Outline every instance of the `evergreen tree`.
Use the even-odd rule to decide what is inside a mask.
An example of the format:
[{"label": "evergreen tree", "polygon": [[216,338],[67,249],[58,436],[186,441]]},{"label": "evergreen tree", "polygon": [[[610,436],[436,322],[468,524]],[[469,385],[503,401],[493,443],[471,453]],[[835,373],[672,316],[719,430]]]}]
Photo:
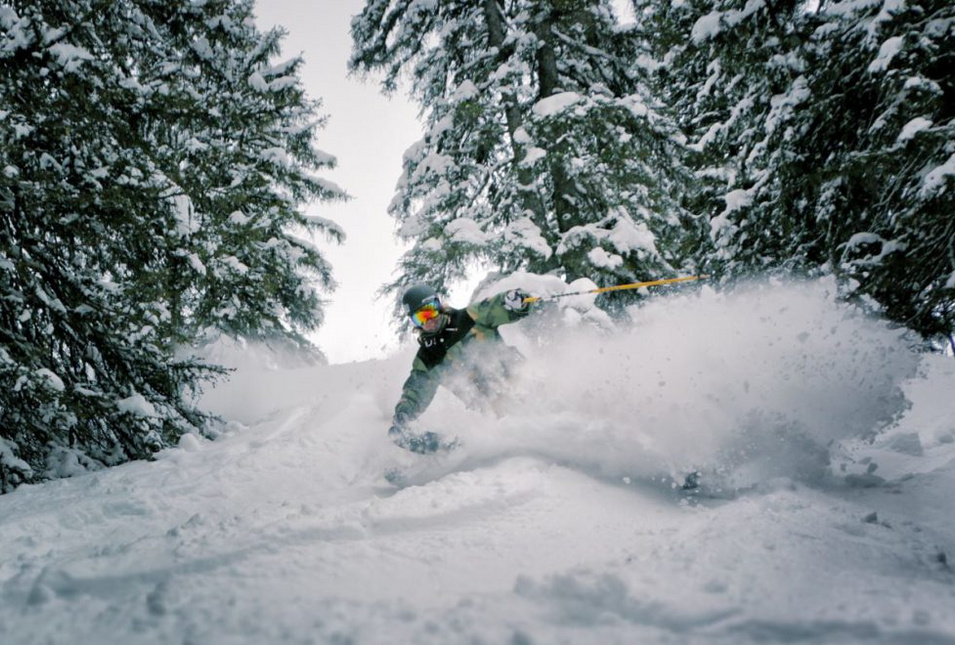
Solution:
[{"label": "evergreen tree", "polygon": [[823,3],[813,12],[800,2],[695,1],[675,3],[653,0],[635,0],[634,5],[658,56],[665,60],[658,86],[666,102],[681,116],[680,124],[694,151],[699,184],[685,205],[710,219],[710,234],[700,242],[699,256],[707,271],[730,277],[776,268],[811,274],[835,273],[852,296],[874,304],[889,317],[929,337],[950,332],[955,324],[955,232],[951,226],[953,207],[953,80],[948,70],[953,56],[953,9],[949,2],[917,2],[902,7],[870,3]]},{"label": "evergreen tree", "polygon": [[394,91],[402,74],[408,75],[426,121],[425,136],[408,151],[391,212],[399,223],[399,236],[414,243],[402,260],[394,289],[425,280],[442,289],[479,263],[503,271],[523,269],[571,278],[588,277],[603,285],[669,275],[682,260],[677,253],[685,214],[677,205],[680,181],[680,144],[669,119],[649,97],[645,84],[638,34],[617,24],[608,0],[574,0],[413,3],[370,0],[353,23],[353,71],[383,71],[385,91]]},{"label": "evergreen tree", "polygon": [[664,62],[658,72],[655,86],[660,96],[679,116],[680,129],[687,137],[697,178],[694,191],[685,196],[687,208],[705,215],[710,223],[707,238],[700,240],[707,272],[728,273],[757,270],[796,260],[796,256],[810,252],[801,236],[806,232],[788,223],[789,212],[778,207],[787,188],[778,172],[794,151],[784,144],[792,137],[796,109],[807,99],[804,63],[798,50],[800,2],[768,4],[702,0],[674,3],[652,0],[634,0],[634,6],[657,57]]},{"label": "evergreen tree", "polygon": [[815,191],[803,191],[812,202],[814,216],[826,232],[830,266],[847,281],[852,296],[874,299],[886,316],[930,338],[955,332],[955,74],[955,5],[939,0],[924,0],[900,6],[852,6],[850,12],[828,2],[808,18],[813,29],[807,43],[806,65],[815,72],[808,89],[819,99],[813,102],[806,127],[798,143],[812,162],[818,164]]},{"label": "evergreen tree", "polygon": [[181,356],[176,348],[202,340],[212,329],[231,334],[298,337],[320,321],[320,299],[309,280],[331,287],[329,267],[315,247],[300,236],[310,230],[342,236],[335,224],[299,213],[305,200],[341,197],[341,190],[309,174],[334,160],[312,148],[316,105],[306,100],[297,76],[300,59],[272,66],[282,33],[260,34],[253,25],[251,1],[48,0],[10,3],[0,8],[0,429],[0,472],[5,490],[21,481],[146,457],[188,431],[203,431],[209,418],[192,403],[200,382],[222,370]]}]

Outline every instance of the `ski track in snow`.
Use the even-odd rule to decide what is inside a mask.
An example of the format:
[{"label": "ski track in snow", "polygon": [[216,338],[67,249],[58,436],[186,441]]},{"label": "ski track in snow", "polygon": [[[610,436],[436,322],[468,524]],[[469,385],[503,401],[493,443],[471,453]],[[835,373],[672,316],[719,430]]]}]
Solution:
[{"label": "ski track in snow", "polygon": [[[390,411],[412,358],[408,351],[388,360],[328,367],[258,368],[250,349],[232,382],[206,395],[207,403],[234,423],[216,442],[191,439],[158,459],[25,488],[0,498],[0,644],[65,643],[770,643],[955,643],[955,579],[948,560],[955,551],[955,402],[955,361],[940,356],[914,357],[897,334],[831,303],[824,287],[810,284],[722,296],[710,293],[660,300],[636,313],[635,327],[615,335],[551,332],[553,342],[538,346],[529,324],[510,337],[529,356],[525,379],[514,391],[525,399],[501,418],[477,414],[442,392],[421,422],[426,428],[457,429],[464,448],[444,457],[418,458],[389,445],[385,436]],[[673,487],[689,468],[703,470],[705,491],[690,495]],[[391,466],[404,470],[410,484],[397,489],[382,478]],[[876,430],[874,441],[859,441],[859,434]]]}]

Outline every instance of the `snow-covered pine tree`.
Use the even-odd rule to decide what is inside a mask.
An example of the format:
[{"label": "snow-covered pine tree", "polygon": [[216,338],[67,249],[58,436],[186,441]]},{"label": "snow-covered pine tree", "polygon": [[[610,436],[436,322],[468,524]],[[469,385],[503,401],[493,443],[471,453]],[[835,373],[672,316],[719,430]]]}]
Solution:
[{"label": "snow-covered pine tree", "polygon": [[677,254],[685,216],[676,203],[680,193],[680,144],[667,117],[650,98],[643,81],[647,75],[637,33],[618,24],[608,0],[543,0],[418,3],[369,0],[351,25],[355,46],[350,65],[354,71],[384,71],[384,90],[394,91],[402,74],[409,76],[427,126],[423,138],[405,153],[403,174],[390,210],[399,223],[399,236],[414,243],[401,262],[393,289],[424,280],[441,289],[479,263],[503,271],[523,269],[538,273],[558,273],[569,279],[588,277],[603,285],[669,275],[681,261]]},{"label": "snow-covered pine tree", "polygon": [[815,263],[802,256],[820,252],[805,243],[813,238],[813,232],[789,220],[798,215],[779,207],[784,193],[791,188],[783,182],[779,168],[795,161],[785,157],[793,152],[781,144],[792,136],[794,111],[807,97],[804,64],[798,53],[800,2],[746,2],[734,0],[690,0],[682,3],[663,0],[633,0],[634,10],[661,65],[655,78],[658,95],[672,108],[694,154],[690,158],[698,179],[693,191],[684,196],[687,208],[709,219],[709,235],[699,240],[705,272],[731,275],[783,265]]},{"label": "snow-covered pine tree", "polygon": [[341,236],[332,222],[305,219],[299,209],[307,199],[341,197],[341,190],[309,174],[333,161],[312,147],[317,105],[306,100],[296,75],[299,59],[272,66],[281,34],[260,34],[253,25],[251,1],[168,2],[52,0],[9,3],[0,8],[0,467],[4,488],[22,481],[146,457],[189,430],[203,430],[208,419],[191,401],[200,382],[222,370],[177,356],[177,346],[196,341],[211,327],[231,334],[293,336],[320,320],[320,302],[309,275],[330,286],[329,267],[314,246],[298,237],[310,229]]},{"label": "snow-covered pine tree", "polygon": [[294,335],[313,328],[321,319],[321,301],[311,281],[326,289],[334,287],[330,268],[316,247],[301,234],[318,232],[339,241],[344,237],[340,227],[326,219],[303,215],[302,205],[307,201],[344,198],[342,190],[313,172],[334,165],[334,158],[314,148],[312,138],[325,119],[317,115],[319,103],[307,99],[298,76],[302,61],[299,56],[274,65],[270,61],[279,54],[281,30],[260,34],[252,21],[253,0],[218,0],[196,8],[185,2],[180,10],[166,9],[160,25],[166,51],[149,53],[145,41],[142,56],[149,57],[150,86],[139,79],[148,94],[158,93],[165,105],[174,106],[175,119],[160,120],[146,130],[157,171],[162,174],[167,198],[176,203],[174,226],[178,232],[165,265],[177,268],[164,287],[176,299],[173,314],[190,327],[190,336],[206,327],[248,337]]},{"label": "snow-covered pine tree", "polygon": [[885,315],[931,339],[944,339],[955,331],[955,73],[955,4],[942,0],[921,0],[902,5],[821,3],[818,12],[807,17],[812,29],[806,45],[806,64],[811,73],[808,88],[813,97],[805,127],[795,142],[807,161],[818,167],[816,185],[799,196],[810,201],[813,216],[826,235],[831,268],[844,278],[853,296],[875,300]]},{"label": "snow-covered pine tree", "polygon": [[710,218],[710,236],[700,247],[700,260],[708,272],[731,277],[778,268],[811,274],[836,273],[852,295],[876,304],[891,318],[929,337],[950,333],[955,323],[955,231],[951,225],[955,202],[953,149],[952,75],[945,71],[953,56],[953,6],[944,2],[920,2],[899,6],[880,3],[820,3],[814,11],[802,2],[687,1],[633,0],[656,54],[665,60],[660,77],[664,100],[680,115],[680,125],[697,154],[693,160],[701,183],[686,206]]}]

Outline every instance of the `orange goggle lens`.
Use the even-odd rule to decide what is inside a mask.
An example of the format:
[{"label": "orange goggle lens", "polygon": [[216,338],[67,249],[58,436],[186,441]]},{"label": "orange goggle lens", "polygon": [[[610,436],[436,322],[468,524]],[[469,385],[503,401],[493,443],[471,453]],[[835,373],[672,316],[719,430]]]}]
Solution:
[{"label": "orange goggle lens", "polygon": [[437,318],[440,314],[440,307],[438,302],[431,302],[426,304],[411,314],[411,320],[414,325],[420,328],[429,320]]}]

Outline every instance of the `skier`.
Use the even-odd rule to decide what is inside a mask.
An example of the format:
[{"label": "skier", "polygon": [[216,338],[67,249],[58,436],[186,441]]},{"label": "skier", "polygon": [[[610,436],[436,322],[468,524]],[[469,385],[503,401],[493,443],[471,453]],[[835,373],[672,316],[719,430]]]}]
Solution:
[{"label": "skier", "polygon": [[509,290],[472,304],[464,309],[455,309],[444,304],[434,289],[426,285],[416,285],[405,291],[402,301],[418,334],[419,348],[395,409],[389,436],[398,446],[421,455],[451,449],[456,444],[444,442],[439,434],[432,432],[417,434],[410,432],[405,426],[423,413],[433,399],[439,385],[444,385],[470,405],[484,407],[497,394],[511,372],[511,362],[521,359],[518,351],[504,344],[497,327],[523,319],[530,311],[529,296],[520,289]]}]

